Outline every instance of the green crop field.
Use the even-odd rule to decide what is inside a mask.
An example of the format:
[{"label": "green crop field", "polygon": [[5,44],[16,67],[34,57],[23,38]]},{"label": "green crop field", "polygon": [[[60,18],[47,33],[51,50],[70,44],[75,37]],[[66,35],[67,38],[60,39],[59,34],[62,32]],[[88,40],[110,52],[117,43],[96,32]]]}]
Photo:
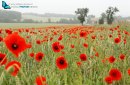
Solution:
[{"label": "green crop field", "polygon": [[[51,26],[55,26],[66,25],[68,24],[62,24],[48,23],[0,23],[0,28],[37,28]],[[73,23],[72,25],[74,25]]]}]

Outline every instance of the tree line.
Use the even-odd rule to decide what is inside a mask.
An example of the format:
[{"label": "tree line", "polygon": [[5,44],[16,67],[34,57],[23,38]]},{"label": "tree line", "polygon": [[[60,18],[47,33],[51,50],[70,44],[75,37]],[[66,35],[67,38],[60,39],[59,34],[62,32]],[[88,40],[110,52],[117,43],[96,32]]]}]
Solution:
[{"label": "tree line", "polygon": [[[22,16],[21,12],[11,11],[0,10],[0,23],[42,23],[42,21],[35,21],[31,19],[23,19],[21,22]],[[77,19],[72,19],[66,20],[68,19],[62,19],[62,17],[59,21],[55,22],[51,22],[51,18],[50,20],[49,18],[47,23],[61,23],[72,24],[76,24],[81,23],[83,26],[83,24],[87,19],[88,24],[89,23],[93,22],[91,20],[91,18],[95,18],[95,17],[94,15],[88,16],[89,10],[88,8],[78,8],[75,12],[77,16]],[[108,24],[112,24],[113,20],[114,22],[114,17],[115,13],[119,11],[117,7],[110,7],[105,11],[107,12],[102,13],[100,18],[99,19],[98,23],[100,24],[104,24],[105,20],[107,23]]]},{"label": "tree line", "polygon": [[[109,8],[105,11],[107,12],[102,13],[100,18],[98,22],[100,23],[98,24],[104,24],[106,18],[107,24],[112,24],[114,20],[114,16],[116,12],[120,12],[119,11],[117,7],[107,7]],[[83,23],[84,23],[86,19],[84,18],[86,18],[89,11],[89,9],[87,8],[78,8],[77,11],[74,12],[79,16],[77,17],[81,24],[83,25]]]},{"label": "tree line", "polygon": [[[20,12],[14,11],[10,11],[0,10],[0,23],[42,23],[44,22],[41,20],[38,21],[37,19],[37,21],[32,19],[22,19],[22,13]],[[49,19],[45,22],[44,23],[59,23],[72,24],[79,24],[79,22],[77,18],[74,18],[72,19],[73,18],[67,19],[62,18],[54,22],[50,19],[52,18],[47,18]]]},{"label": "tree line", "polygon": [[10,22],[20,22],[21,18],[21,16],[22,16],[20,12],[12,11],[8,11],[0,10],[0,22],[4,22],[2,23],[7,22],[7,23]]}]

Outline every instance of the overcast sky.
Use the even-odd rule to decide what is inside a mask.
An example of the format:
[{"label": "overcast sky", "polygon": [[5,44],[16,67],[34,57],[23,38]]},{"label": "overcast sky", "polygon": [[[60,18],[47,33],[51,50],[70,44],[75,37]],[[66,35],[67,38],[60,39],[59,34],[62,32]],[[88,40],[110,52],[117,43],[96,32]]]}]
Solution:
[{"label": "overcast sky", "polygon": [[[89,9],[89,15],[92,14],[97,16],[101,16],[99,15],[106,10],[109,6],[114,6],[115,8],[115,6],[121,11],[115,15],[128,16],[130,16],[130,0],[3,0],[5,1],[8,3],[34,3],[32,4],[38,6],[38,8],[12,8],[11,10],[19,11],[24,13],[25,12],[30,12],[42,14],[47,13],[53,13],[68,14],[76,14],[74,13],[77,8],[81,8],[88,7]],[[1,0],[0,5],[2,1],[2,0]],[[1,6],[0,8],[1,10]]]}]

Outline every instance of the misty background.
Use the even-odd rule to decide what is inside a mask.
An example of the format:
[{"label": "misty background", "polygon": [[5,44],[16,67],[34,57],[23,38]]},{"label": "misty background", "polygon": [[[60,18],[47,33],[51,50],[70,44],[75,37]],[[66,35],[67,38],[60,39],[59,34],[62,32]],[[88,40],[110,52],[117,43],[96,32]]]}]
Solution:
[{"label": "misty background", "polygon": [[[119,10],[119,11],[115,16],[115,21],[123,20],[126,21],[130,21],[130,10],[128,10],[130,7],[130,1],[128,0],[3,0],[7,2],[7,4],[16,3],[30,3],[39,7],[35,8],[14,8],[6,10],[1,7],[0,10],[0,22],[3,23],[57,23],[78,24],[79,22],[75,13],[75,12],[77,9],[78,8],[82,8],[86,7],[90,9],[89,10],[88,16],[86,21],[88,21],[85,23],[93,24],[97,23],[97,22],[100,17],[101,13],[106,11],[106,9],[110,6],[116,6]],[[0,2],[0,4],[2,4],[2,0]]]}]

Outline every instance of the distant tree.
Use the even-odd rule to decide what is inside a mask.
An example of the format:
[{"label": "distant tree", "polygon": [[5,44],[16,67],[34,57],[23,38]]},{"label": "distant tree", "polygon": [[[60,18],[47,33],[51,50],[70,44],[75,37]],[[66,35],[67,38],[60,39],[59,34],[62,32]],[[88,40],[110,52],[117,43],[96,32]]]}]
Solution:
[{"label": "distant tree", "polygon": [[99,24],[104,24],[105,18],[106,18],[106,14],[104,12],[103,14],[102,12],[101,17],[99,20]]},{"label": "distant tree", "polygon": [[39,23],[37,22],[36,22],[31,19],[25,19],[24,18],[23,23]]},{"label": "distant tree", "polygon": [[51,23],[51,19],[49,17],[48,19],[48,23]]},{"label": "distant tree", "polygon": [[104,21],[101,17],[99,20],[99,24],[104,24]]},{"label": "distant tree", "polygon": [[83,24],[85,20],[85,16],[86,18],[89,11],[89,9],[87,8],[78,8],[77,11],[74,12],[78,15],[78,19],[83,26]]},{"label": "distant tree", "polygon": [[12,23],[13,22],[20,22],[21,20],[21,13],[19,12],[14,11],[10,11],[0,10],[0,22],[6,22],[4,23],[8,22]]},{"label": "distant tree", "polygon": [[79,22],[76,18],[72,18],[68,19],[61,18],[57,23],[61,23],[70,24],[79,24]]},{"label": "distant tree", "polygon": [[113,20],[114,22],[114,17],[115,13],[119,11],[115,6],[115,8],[113,7],[109,7],[106,11],[107,18],[107,22],[108,24],[112,24]]},{"label": "distant tree", "polygon": [[60,23],[67,23],[69,21],[67,19],[61,18],[59,22]]}]

